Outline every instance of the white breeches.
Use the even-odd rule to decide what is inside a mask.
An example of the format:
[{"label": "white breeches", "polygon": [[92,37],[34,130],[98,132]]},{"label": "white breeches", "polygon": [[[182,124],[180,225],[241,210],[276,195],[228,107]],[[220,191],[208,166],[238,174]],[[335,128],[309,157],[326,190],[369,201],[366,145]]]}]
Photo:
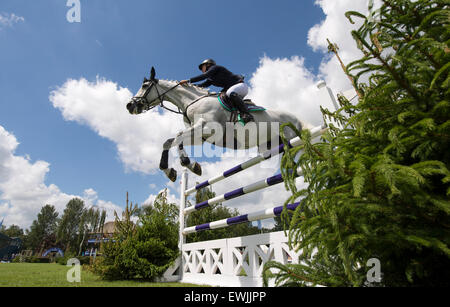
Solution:
[{"label": "white breeches", "polygon": [[239,83],[229,88],[226,93],[229,98],[232,92],[233,94],[233,92],[239,95],[242,99],[247,95],[249,90],[247,85],[244,83]]}]

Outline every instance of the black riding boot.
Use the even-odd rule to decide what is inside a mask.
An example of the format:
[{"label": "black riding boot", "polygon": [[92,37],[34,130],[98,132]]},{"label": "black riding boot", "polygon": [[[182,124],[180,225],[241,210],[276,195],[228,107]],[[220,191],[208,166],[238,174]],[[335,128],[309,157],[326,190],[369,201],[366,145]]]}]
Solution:
[{"label": "black riding boot", "polygon": [[243,121],[246,123],[254,121],[254,119],[253,117],[248,110],[243,100],[238,94],[234,93],[233,92],[230,96],[231,101],[233,104],[233,106],[237,108]]}]

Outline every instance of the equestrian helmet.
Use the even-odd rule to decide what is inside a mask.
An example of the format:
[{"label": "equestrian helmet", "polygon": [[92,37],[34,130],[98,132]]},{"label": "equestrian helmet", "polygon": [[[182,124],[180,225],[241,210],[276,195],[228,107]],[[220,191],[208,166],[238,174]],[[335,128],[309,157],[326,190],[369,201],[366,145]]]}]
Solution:
[{"label": "equestrian helmet", "polygon": [[216,65],[216,62],[212,59],[208,59],[204,61],[203,61],[199,66],[200,71],[202,67],[205,63],[206,64]]}]

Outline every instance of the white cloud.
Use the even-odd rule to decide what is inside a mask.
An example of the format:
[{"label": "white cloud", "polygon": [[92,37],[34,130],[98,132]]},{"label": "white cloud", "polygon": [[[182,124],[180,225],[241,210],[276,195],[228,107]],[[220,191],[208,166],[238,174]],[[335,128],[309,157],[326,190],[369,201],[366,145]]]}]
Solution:
[{"label": "white cloud", "polygon": [[[342,91],[350,88],[351,84],[346,75],[344,74],[340,64],[334,54],[326,55],[328,46],[327,39],[339,46],[339,55],[344,63],[346,65],[353,61],[362,57],[362,52],[356,47],[356,43],[351,35],[351,31],[359,28],[362,24],[362,20],[358,18],[352,18],[354,25],[345,17],[345,13],[349,11],[357,11],[363,14],[368,14],[369,0],[362,0],[358,1],[350,0],[316,0],[316,5],[319,5],[326,17],[322,22],[314,26],[309,30],[307,42],[312,47],[314,51],[324,53],[324,57],[320,67],[320,75],[335,92]],[[374,10],[379,7],[381,1],[375,0]]]},{"label": "white cloud", "polygon": [[88,126],[99,135],[110,140],[116,144],[119,156],[128,170],[146,173],[155,173],[158,167],[163,142],[184,127],[179,116],[169,113],[159,114],[157,110],[152,110],[138,116],[130,115],[126,109],[126,105],[133,95],[128,89],[120,87],[113,82],[98,78],[95,82],[90,82],[85,79],[67,81],[59,88],[51,93],[50,100],[55,108],[59,109],[66,120],[77,122]]},{"label": "white cloud", "polygon": [[11,27],[15,24],[20,22],[24,22],[25,20],[25,18],[20,16],[18,16],[13,13],[10,14],[6,13],[0,13],[0,30],[5,27]]},{"label": "white cloud", "polygon": [[251,88],[248,96],[257,104],[273,110],[282,110],[290,112],[295,115],[301,120],[314,126],[320,125],[322,121],[322,117],[319,106],[320,102],[316,99],[318,92],[316,85],[319,79],[312,74],[304,65],[304,59],[296,56],[289,59],[285,58],[281,59],[272,59],[265,56],[260,61],[260,65],[249,81]]},{"label": "white cloud", "polygon": [[102,200],[98,198],[98,193],[94,190],[91,188],[84,190],[83,196],[81,197],[84,201],[87,208],[94,207],[98,209],[106,211],[107,216],[106,221],[113,221],[115,216],[114,213],[115,212],[117,213],[119,217],[120,217],[123,210],[121,207],[109,201]]},{"label": "white cloud", "polygon": [[119,207],[111,203],[98,199],[96,192],[92,189],[85,190],[85,196],[70,195],[63,192],[54,184],[45,185],[45,179],[47,174],[50,170],[50,163],[43,161],[37,161],[33,163],[28,156],[18,156],[14,154],[19,144],[15,136],[10,133],[0,125],[0,216],[5,218],[5,225],[15,224],[23,227],[28,228],[36,217],[43,205],[52,204],[61,215],[66,205],[72,198],[77,197],[82,198],[88,203],[107,210],[109,219],[112,217],[111,210],[121,210]]}]

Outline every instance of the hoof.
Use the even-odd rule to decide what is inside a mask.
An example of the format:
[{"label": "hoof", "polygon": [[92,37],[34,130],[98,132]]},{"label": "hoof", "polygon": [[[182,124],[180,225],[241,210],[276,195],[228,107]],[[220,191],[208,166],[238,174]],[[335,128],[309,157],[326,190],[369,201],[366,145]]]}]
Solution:
[{"label": "hoof", "polygon": [[171,168],[168,173],[167,175],[169,179],[173,182],[175,182],[177,178],[177,171],[175,169]]},{"label": "hoof", "polygon": [[189,158],[187,157],[181,157],[180,159],[180,163],[183,167],[187,167],[189,166],[191,162]]},{"label": "hoof", "polygon": [[192,168],[192,170],[196,175],[201,176],[202,174],[202,169],[199,163],[195,162]]}]

